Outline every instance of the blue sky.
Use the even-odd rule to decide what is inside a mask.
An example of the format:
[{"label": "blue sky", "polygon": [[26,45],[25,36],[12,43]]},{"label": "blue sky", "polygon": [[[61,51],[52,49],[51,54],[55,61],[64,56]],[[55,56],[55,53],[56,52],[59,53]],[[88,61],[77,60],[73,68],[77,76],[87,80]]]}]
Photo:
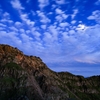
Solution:
[{"label": "blue sky", "polygon": [[18,48],[28,55],[33,55],[41,57],[44,62],[46,63],[49,68],[55,71],[68,71],[74,74],[86,76],[96,75],[100,74],[100,0],[0,0],[0,43],[3,44],[8,44],[10,45]]}]

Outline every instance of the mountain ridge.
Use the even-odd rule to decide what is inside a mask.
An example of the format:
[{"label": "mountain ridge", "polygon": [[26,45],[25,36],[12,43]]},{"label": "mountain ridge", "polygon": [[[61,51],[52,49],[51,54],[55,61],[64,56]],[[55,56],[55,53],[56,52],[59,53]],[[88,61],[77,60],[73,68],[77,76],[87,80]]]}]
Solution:
[{"label": "mountain ridge", "polygon": [[84,76],[77,76],[72,74],[68,72],[55,72],[49,69],[45,63],[44,63],[40,57],[24,55],[22,51],[21,51],[15,47],[15,48],[8,45],[1,44],[0,47],[0,89],[0,99],[3,100],[100,100],[99,96],[100,94],[100,86],[99,88],[100,80],[100,76],[94,76],[87,78],[82,77]]}]

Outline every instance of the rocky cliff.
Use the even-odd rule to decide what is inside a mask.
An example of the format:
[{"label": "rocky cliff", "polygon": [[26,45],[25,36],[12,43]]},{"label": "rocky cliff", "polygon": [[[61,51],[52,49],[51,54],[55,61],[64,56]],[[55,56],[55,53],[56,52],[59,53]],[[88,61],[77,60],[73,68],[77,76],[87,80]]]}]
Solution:
[{"label": "rocky cliff", "polygon": [[38,57],[34,56],[30,56],[24,55],[22,51],[21,51],[16,48],[12,47],[8,45],[2,45],[4,44],[0,45],[0,100],[100,100],[100,85],[99,87],[100,81],[100,76],[94,76],[89,78],[85,78],[82,76],[76,76],[72,74],[67,72],[63,72],[59,73],[53,71],[48,68],[45,63],[43,63],[41,59]]}]

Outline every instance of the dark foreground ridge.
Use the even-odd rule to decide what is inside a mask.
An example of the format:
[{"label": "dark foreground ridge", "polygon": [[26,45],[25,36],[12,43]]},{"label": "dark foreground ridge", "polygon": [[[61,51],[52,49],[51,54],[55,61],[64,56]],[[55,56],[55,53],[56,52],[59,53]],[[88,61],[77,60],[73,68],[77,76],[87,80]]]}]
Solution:
[{"label": "dark foreground ridge", "polygon": [[43,63],[41,59],[38,57],[34,56],[30,56],[24,55],[21,51],[16,48],[12,47],[8,45],[2,45],[4,44],[0,45],[0,100],[100,100],[100,76],[94,76],[87,78],[82,77],[84,76],[76,76],[72,74],[67,72],[63,72],[57,73],[51,70],[47,67],[45,63]]}]

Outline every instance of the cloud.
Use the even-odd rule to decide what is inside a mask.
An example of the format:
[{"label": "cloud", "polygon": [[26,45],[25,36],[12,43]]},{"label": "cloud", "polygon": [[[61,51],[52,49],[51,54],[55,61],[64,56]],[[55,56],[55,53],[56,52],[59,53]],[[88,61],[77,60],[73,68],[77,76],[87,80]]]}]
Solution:
[{"label": "cloud", "polygon": [[8,28],[11,30],[10,31],[18,32],[18,29],[16,27],[12,26]]},{"label": "cloud", "polygon": [[46,25],[41,25],[41,28],[45,30],[46,29]]},{"label": "cloud", "polygon": [[[29,19],[31,18],[29,18],[27,13],[21,13],[20,11],[20,17],[24,24],[25,23],[29,28],[34,26],[35,24],[35,22],[31,20]],[[17,24],[18,24],[18,23],[17,22]]]},{"label": "cloud", "polygon": [[25,2],[29,4],[30,2],[30,0],[28,0]]},{"label": "cloud", "polygon": [[1,18],[0,22],[5,23],[5,22],[8,23],[13,23],[12,19],[11,21],[10,19],[11,15],[7,12],[1,12]]},{"label": "cloud", "polygon": [[58,39],[58,35],[59,33],[56,28],[56,27],[52,25],[48,27],[49,32],[51,33],[53,38],[51,39],[54,41]]},{"label": "cloud", "polygon": [[99,61],[100,56],[100,52],[95,52],[97,53],[94,53],[86,55],[79,55],[81,56],[77,58],[77,56],[75,59],[76,61],[84,63],[88,63],[93,64],[100,63],[100,59]]},{"label": "cloud", "polygon": [[76,20],[72,20],[71,23],[71,24],[75,24],[76,22]]},{"label": "cloud", "polygon": [[62,22],[63,20],[62,16],[61,15],[57,15],[55,18],[58,22]]},{"label": "cloud", "polygon": [[61,27],[65,27],[69,26],[69,23],[65,22],[61,23],[58,25]]},{"label": "cloud", "polygon": [[22,28],[19,29],[20,33],[25,33],[25,30]]},{"label": "cloud", "polygon": [[100,0],[97,0],[97,2],[95,2],[95,5],[100,5]]},{"label": "cloud", "polygon": [[40,9],[42,9],[46,6],[49,5],[49,0],[38,0]]},{"label": "cloud", "polygon": [[20,30],[21,34],[20,35],[22,39],[22,42],[25,43],[30,42],[31,44],[31,40],[32,38],[24,33],[25,31],[24,30]]},{"label": "cloud", "polygon": [[52,21],[43,13],[45,12],[37,11],[37,13],[40,18],[40,22],[44,24],[49,23]]},{"label": "cloud", "polygon": [[33,33],[32,31],[32,35],[35,37],[36,41],[41,41],[40,37],[41,35],[38,31],[34,31]]},{"label": "cloud", "polygon": [[[19,16],[20,18],[23,22],[25,24],[29,27],[33,27],[35,23],[36,22],[32,21],[29,17],[29,14],[22,11],[22,10],[26,9],[20,4],[22,3],[18,0],[12,0],[11,3],[13,7],[14,8],[18,10]],[[19,22],[17,22],[15,23],[17,27],[21,26],[22,24]],[[29,12],[33,14],[33,11]],[[27,0],[27,2],[28,2],[28,1]]]},{"label": "cloud", "polygon": [[24,6],[23,8],[19,0],[11,0],[12,7],[18,10],[24,10]]},{"label": "cloud", "polygon": [[[80,52],[79,56],[80,55],[79,57],[77,53],[77,57],[75,58],[79,58],[75,61],[78,61],[83,62],[81,61],[88,63],[98,63],[99,62],[98,58],[100,57],[99,48],[100,43],[99,42],[100,34],[99,33],[100,29],[97,27],[100,27],[100,25],[94,25],[96,26],[91,27],[93,28],[89,27],[83,32],[85,34],[80,34],[81,36],[80,35],[80,40],[78,39],[78,43],[79,43],[77,47],[78,53]],[[80,44],[79,42],[80,41]]]},{"label": "cloud", "polygon": [[72,19],[74,19],[78,12],[79,12],[78,9],[73,9],[73,14],[71,14]]},{"label": "cloud", "polygon": [[0,31],[1,35],[0,33],[0,38],[1,42],[0,43],[10,44],[11,45],[16,46],[14,45],[20,46],[21,44],[20,45],[21,41],[17,36],[16,38],[16,33],[15,32],[11,32],[7,33],[6,31]]},{"label": "cloud", "polygon": [[0,25],[2,28],[7,29],[8,25],[7,27],[7,24],[11,24],[9,25],[13,24],[13,21],[9,18],[11,17],[9,13],[7,12],[1,12],[1,16]]},{"label": "cloud", "polygon": [[[67,22],[63,21],[66,20],[61,16],[63,15],[57,15],[54,23],[50,25],[46,24],[50,21],[45,20],[47,19],[49,20],[48,16],[42,11],[37,11],[37,15],[40,17],[40,22],[42,22],[42,24],[40,24],[37,28],[35,25],[36,22],[33,21],[29,19],[29,15],[26,13],[20,12],[20,17],[22,20],[22,22],[18,22],[18,21],[12,23],[12,24],[7,20],[11,20],[9,13],[4,13],[4,16],[6,17],[2,18],[2,19],[0,24],[2,28],[0,31],[0,38],[2,42],[3,43],[7,43],[15,46],[15,45],[19,47],[22,51],[24,46],[25,50],[23,51],[28,54],[31,54],[39,56],[47,63],[53,62],[56,63],[61,63],[74,61],[81,62],[92,63],[96,63],[100,61],[96,60],[99,58],[99,51],[98,53],[99,47],[99,40],[100,34],[99,36],[100,29],[100,25],[91,26],[87,26],[84,24],[82,24],[82,22],[75,26],[74,27],[74,23],[76,23],[76,20],[71,21],[72,25]],[[10,23],[8,27],[6,26],[2,20],[3,20],[5,19],[6,22]],[[93,12],[93,15],[97,14],[97,12]],[[67,15],[64,13],[66,17],[64,18],[67,18]],[[41,32],[44,30],[46,31],[43,33]],[[23,28],[26,26],[28,26],[27,28]],[[43,23],[41,20],[44,20]],[[42,31],[41,30],[42,29],[43,29]],[[98,46],[98,50],[97,48]],[[33,49],[34,47],[34,51]]]},{"label": "cloud", "polygon": [[[22,6],[20,1],[18,0],[12,0],[11,3],[13,8],[17,9],[19,14],[20,19],[28,26],[31,27],[33,27],[35,23],[34,21],[30,20],[29,15],[29,14],[22,11],[26,9]],[[33,12],[34,11],[29,12],[33,14],[31,15],[34,15]],[[28,0],[26,1],[29,2]],[[20,23],[15,23],[18,24]],[[17,26],[18,26],[18,25],[17,24]]]},{"label": "cloud", "polygon": [[62,14],[63,12],[61,9],[57,8],[55,10],[56,14]]},{"label": "cloud", "polygon": [[90,20],[94,20],[98,23],[100,24],[100,16],[99,18],[100,14],[100,10],[96,10],[92,12],[92,15],[88,16],[87,19]]},{"label": "cloud", "polygon": [[0,23],[0,27],[4,27],[5,28],[7,26],[2,23]]},{"label": "cloud", "polygon": [[[34,37],[32,37],[32,35],[31,31],[24,28],[23,29],[22,23],[18,22],[13,23],[11,26],[11,24],[7,24],[10,25],[5,28],[5,27],[2,22],[2,25],[4,28],[3,27],[1,31],[0,29],[0,41],[1,39],[0,43],[2,43],[9,44],[13,46],[16,46],[21,50],[25,52],[23,53],[32,54],[33,50],[34,47],[34,54],[35,52],[37,56],[38,55],[37,52],[40,53],[38,52],[39,50],[37,49],[42,48],[39,43],[41,42],[39,41],[40,42],[36,41],[38,42],[34,41],[33,43],[34,38],[39,38],[40,34],[41,33],[36,32],[34,33]],[[19,25],[21,26],[19,30],[18,24]],[[27,50],[31,50],[31,52],[30,52]]]},{"label": "cloud", "polygon": [[8,14],[10,13],[6,12],[3,14],[3,18],[4,17],[8,19],[10,15]]},{"label": "cloud", "polygon": [[50,41],[52,39],[52,35],[48,32],[46,32],[44,33],[44,37],[48,42],[48,38]]},{"label": "cloud", "polygon": [[30,34],[32,32],[30,30],[26,30],[26,34]]},{"label": "cloud", "polygon": [[65,4],[65,0],[55,0],[56,3],[60,5]]},{"label": "cloud", "polygon": [[58,6],[56,4],[52,4],[52,9],[54,9]]},{"label": "cloud", "polygon": [[22,23],[17,21],[16,23],[15,21],[15,26],[17,27],[21,27],[22,25]]},{"label": "cloud", "polygon": [[[56,22],[62,23],[60,22],[65,21],[66,21],[69,15],[67,15],[63,12],[61,12],[63,11],[59,12],[57,16],[55,16]],[[57,15],[57,12],[56,13]],[[60,15],[60,13],[61,13],[61,14]]]},{"label": "cloud", "polygon": [[70,34],[72,35],[75,34],[75,30],[70,30],[69,33]]},{"label": "cloud", "polygon": [[62,19],[67,19],[69,15],[66,15],[64,12],[61,16],[64,18]]},{"label": "cloud", "polygon": [[[13,22],[15,21],[11,20],[11,15],[9,13],[5,12],[3,13],[2,11],[2,16],[3,16],[0,21],[0,27],[1,25],[0,30],[0,43],[10,44],[10,45],[18,47],[18,48],[26,53],[30,54],[29,50],[28,52],[29,49],[33,51],[32,48],[34,43],[34,49],[36,44],[35,41],[33,44],[33,38],[31,34],[31,31],[27,29],[29,29],[32,28],[30,24],[32,21],[29,20],[28,15],[27,13],[26,16],[24,12],[24,14],[20,12],[20,17],[22,14],[23,20],[22,22],[17,22],[19,21]],[[28,26],[26,30],[25,27],[25,26]],[[37,35],[36,33],[37,36],[33,36],[35,37],[38,37],[38,33]],[[36,51],[38,51],[37,49]]]},{"label": "cloud", "polygon": [[95,20],[95,16],[92,15],[87,18],[89,20]]},{"label": "cloud", "polygon": [[[26,11],[25,13],[25,8],[22,6],[20,1],[14,0],[15,1],[11,1],[11,3],[14,9],[18,10],[18,15],[21,21],[15,20],[17,21],[12,20],[12,15],[7,12],[1,11],[0,28],[0,43],[5,43],[9,44],[13,46],[16,46],[27,54],[35,55],[41,57],[46,64],[49,64],[53,62],[53,64],[58,64],[62,66],[60,70],[63,69],[68,70],[65,68],[67,65],[66,63],[78,62],[91,63],[99,63],[100,53],[100,42],[99,44],[100,38],[100,23],[99,25],[100,20],[99,15],[100,17],[100,11],[98,10],[93,11],[93,13],[89,16],[86,18],[90,21],[95,20],[97,24],[90,26],[87,25],[81,21],[74,19],[78,15],[79,11],[78,9],[74,9],[70,10],[74,13],[70,14],[67,14],[67,12],[62,10],[61,8],[62,4],[66,4],[65,0],[55,0],[56,3],[52,5],[52,7],[48,13],[47,14],[45,10],[44,12],[44,7],[48,6],[50,2],[49,0],[45,1],[46,0],[38,0],[39,5],[40,9],[35,11],[31,10],[27,13]],[[70,22],[69,20],[70,16],[71,18]],[[69,68],[69,70],[73,70],[71,69]]]},{"label": "cloud", "polygon": [[85,30],[86,26],[83,24],[79,24],[76,29],[79,30]]}]

